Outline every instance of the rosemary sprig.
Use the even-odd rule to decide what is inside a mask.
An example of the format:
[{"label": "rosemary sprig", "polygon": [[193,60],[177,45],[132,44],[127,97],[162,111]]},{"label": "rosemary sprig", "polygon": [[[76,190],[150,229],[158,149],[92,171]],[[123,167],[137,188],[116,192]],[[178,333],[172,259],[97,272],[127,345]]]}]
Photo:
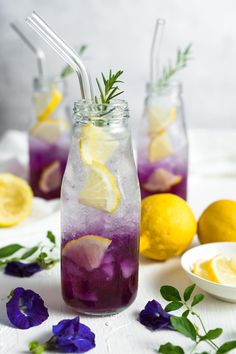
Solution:
[{"label": "rosemary sprig", "polygon": [[[100,94],[100,96],[102,104],[109,104],[112,99],[113,99],[124,92],[125,91],[120,91],[119,86],[116,85],[116,84],[124,82],[117,79],[123,74],[122,70],[117,71],[114,75],[112,72],[112,70],[110,70],[108,79],[106,79],[104,74],[102,73],[101,73],[103,85],[104,85],[104,89],[103,90],[102,85],[96,77],[96,81]],[[98,99],[96,95],[95,98],[95,102],[98,103]]]},{"label": "rosemary sprig", "polygon": [[[62,71],[60,75],[61,78],[63,79],[74,72],[74,71],[70,65],[69,64],[65,66]],[[78,53],[81,57],[87,48],[87,45],[86,44],[82,44],[84,45],[81,45]]]},{"label": "rosemary sprig", "polygon": [[164,67],[162,73],[162,75],[158,82],[158,88],[161,89],[165,88],[168,84],[170,80],[177,72],[186,67],[189,60],[190,60],[190,56],[192,44],[189,44],[182,52],[181,49],[178,49],[177,52],[176,60],[174,65],[173,66],[171,62],[169,62],[168,66]]}]

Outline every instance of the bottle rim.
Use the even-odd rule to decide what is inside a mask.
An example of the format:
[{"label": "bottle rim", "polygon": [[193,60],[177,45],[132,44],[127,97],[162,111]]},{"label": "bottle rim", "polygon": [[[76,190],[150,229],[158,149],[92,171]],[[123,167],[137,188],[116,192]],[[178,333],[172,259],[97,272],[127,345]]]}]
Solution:
[{"label": "bottle rim", "polygon": [[102,103],[100,99],[97,99],[96,102],[93,100],[86,100],[82,99],[75,102],[73,110],[74,114],[74,119],[75,123],[80,123],[84,124],[93,123],[97,125],[109,125],[115,123],[127,121],[129,117],[129,112],[128,105],[127,101],[119,99],[114,99],[108,104]]},{"label": "bottle rim", "polygon": [[146,91],[149,93],[156,93],[160,95],[164,95],[169,93],[174,92],[181,94],[182,92],[182,83],[179,81],[173,80],[168,83],[168,85],[161,87],[158,86],[158,82],[147,82],[146,87]]}]

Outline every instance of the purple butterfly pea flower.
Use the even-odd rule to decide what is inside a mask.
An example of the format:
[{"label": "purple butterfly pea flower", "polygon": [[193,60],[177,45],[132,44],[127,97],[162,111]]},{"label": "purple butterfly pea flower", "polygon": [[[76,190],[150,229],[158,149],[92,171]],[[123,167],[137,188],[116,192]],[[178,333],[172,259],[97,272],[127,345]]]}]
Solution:
[{"label": "purple butterfly pea flower", "polygon": [[12,261],[7,264],[4,271],[6,273],[5,274],[18,277],[29,277],[36,273],[37,272],[41,271],[42,269],[39,264],[35,262],[33,263],[24,263],[17,261]]},{"label": "purple butterfly pea flower", "polygon": [[163,329],[172,329],[170,318],[171,316],[164,310],[159,302],[155,300],[152,300],[147,303],[145,307],[140,313],[139,317],[140,323],[152,330]]},{"label": "purple butterfly pea flower", "polygon": [[49,315],[47,308],[44,306],[44,302],[40,296],[40,295],[31,290],[26,290],[21,287],[17,287],[12,291],[12,295],[9,301],[6,305],[8,318],[13,325],[20,329],[27,329],[31,327],[39,325],[47,319]]},{"label": "purple butterfly pea flower", "polygon": [[52,342],[53,348],[58,349],[63,352],[74,353],[82,353],[86,352],[95,347],[95,335],[90,329],[90,328],[80,322],[79,315],[73,319],[67,319],[60,321],[57,325],[53,326],[53,333]]}]

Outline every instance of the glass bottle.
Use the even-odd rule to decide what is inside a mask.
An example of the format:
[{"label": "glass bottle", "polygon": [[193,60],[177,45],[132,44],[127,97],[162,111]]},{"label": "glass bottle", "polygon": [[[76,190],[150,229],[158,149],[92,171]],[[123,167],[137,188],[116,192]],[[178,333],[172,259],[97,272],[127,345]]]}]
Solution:
[{"label": "glass bottle", "polygon": [[130,134],[128,106],[125,101],[115,100],[108,105],[89,103],[82,101],[75,103],[74,110],[74,121],[72,142],[62,185],[61,203],[62,257],[61,265],[62,293],[65,302],[79,312],[89,314],[100,315],[116,313],[124,309],[133,302],[136,296],[138,281],[139,234],[140,216],[140,193],[134,160]]},{"label": "glass bottle", "polygon": [[142,198],[159,193],[173,193],[185,199],[187,198],[188,157],[188,146],[181,93],[182,92],[181,85],[175,82],[173,82],[161,89],[154,84],[147,84],[147,97],[145,103],[145,108],[140,131],[138,146],[138,174]]},{"label": "glass bottle", "polygon": [[64,81],[57,79],[50,80],[42,82],[35,78],[34,85],[33,103],[36,118],[32,126],[29,131],[29,180],[35,196],[43,198],[47,200],[60,197],[60,192],[62,179],[66,165],[69,150],[71,131],[71,126],[69,118]]}]

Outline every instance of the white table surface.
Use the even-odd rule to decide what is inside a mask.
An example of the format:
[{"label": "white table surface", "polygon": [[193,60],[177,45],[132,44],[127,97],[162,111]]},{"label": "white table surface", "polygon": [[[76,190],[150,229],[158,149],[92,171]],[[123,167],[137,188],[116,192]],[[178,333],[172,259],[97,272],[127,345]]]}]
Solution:
[{"label": "white table surface", "polygon": [[[27,353],[27,344],[32,340],[45,341],[50,337],[52,325],[65,318],[72,318],[77,315],[64,304],[60,294],[60,270],[59,265],[50,270],[41,272],[30,278],[19,278],[7,276],[0,272],[0,354],[20,354]],[[183,336],[172,331],[161,331],[151,332],[137,321],[138,314],[148,301],[154,299],[161,300],[159,290],[161,285],[168,284],[176,286],[181,291],[190,283],[180,266],[179,257],[162,263],[141,259],[140,264],[139,286],[138,295],[134,303],[125,311],[117,315],[108,317],[90,317],[81,315],[81,321],[90,327],[96,335],[96,348],[89,352],[96,354],[148,354],[154,353],[154,349],[169,341],[181,345],[188,354],[193,343]],[[189,196],[188,200],[197,218],[208,204],[218,199],[228,198],[236,200],[236,188],[235,167],[231,157],[236,155],[235,147],[236,132],[225,132],[222,142],[225,146],[221,149],[218,143],[222,133],[213,134],[214,138],[209,141],[209,134],[202,131],[197,133],[190,133],[191,169],[191,175],[189,179]],[[12,327],[7,319],[5,307],[7,296],[12,288],[19,286],[31,289],[39,293],[43,298],[49,310],[50,315],[47,321],[39,326],[26,330],[19,330]],[[60,233],[59,228],[60,220],[58,205],[54,203],[52,207],[53,213],[49,216],[41,213],[38,221],[32,219],[30,224],[14,229],[0,230],[0,247],[11,242],[18,242],[29,245],[43,239],[47,230],[53,230],[59,239]],[[224,327],[224,334],[218,343],[228,340],[236,339],[236,304],[225,303],[205,294],[205,301],[198,305],[198,311],[202,316],[207,328]],[[211,141],[212,145],[207,152],[203,148]],[[199,347],[198,351],[210,349],[205,345]],[[214,168],[217,169],[217,173],[213,175]],[[35,200],[36,207],[39,201]],[[227,174],[223,173],[227,170]]]}]

